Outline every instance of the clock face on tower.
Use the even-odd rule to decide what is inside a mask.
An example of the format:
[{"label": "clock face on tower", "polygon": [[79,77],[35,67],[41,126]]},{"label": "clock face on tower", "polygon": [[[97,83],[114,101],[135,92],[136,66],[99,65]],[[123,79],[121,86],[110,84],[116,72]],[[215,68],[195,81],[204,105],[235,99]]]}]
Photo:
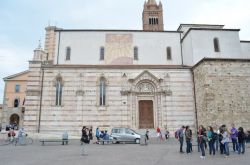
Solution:
[{"label": "clock face on tower", "polygon": [[133,35],[131,34],[106,34],[105,53],[105,64],[132,64],[133,62]]}]

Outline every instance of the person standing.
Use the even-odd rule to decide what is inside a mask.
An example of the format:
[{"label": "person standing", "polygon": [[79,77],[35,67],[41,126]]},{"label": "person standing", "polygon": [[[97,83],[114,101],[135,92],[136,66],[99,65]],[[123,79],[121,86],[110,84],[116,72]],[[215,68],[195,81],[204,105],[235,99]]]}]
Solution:
[{"label": "person standing", "polygon": [[237,140],[238,132],[236,128],[235,129],[235,124],[234,123],[230,126],[232,126],[230,134],[232,135],[230,136],[233,144],[233,148],[234,152],[237,152],[238,150],[238,144]]},{"label": "person standing", "polygon": [[146,129],[145,138],[145,145],[149,144],[148,143],[149,137],[149,133],[148,129]]},{"label": "person standing", "polygon": [[180,153],[184,153],[183,150],[183,146],[184,136],[184,132],[185,126],[182,126],[177,132],[177,137],[180,144]]},{"label": "person standing", "polygon": [[98,128],[97,126],[95,134],[97,139],[96,145],[97,144],[99,144],[100,136],[99,126]]},{"label": "person standing", "polygon": [[[243,127],[239,127],[238,130],[238,154],[242,154],[240,153],[244,154],[245,152],[245,139],[246,135],[245,135]],[[242,152],[241,150],[242,147]]]},{"label": "person standing", "polygon": [[227,129],[227,128],[225,124],[222,128],[223,131],[222,136],[223,137],[222,142],[224,145],[225,153],[225,157],[226,159],[229,155],[229,143],[230,139],[229,141],[230,134]]},{"label": "person standing", "polygon": [[157,127],[156,133],[157,131],[157,136],[161,142],[163,140],[161,131],[159,127]]},{"label": "person standing", "polygon": [[202,159],[206,158],[205,157],[205,144],[207,139],[206,130],[203,126],[204,125],[200,125],[199,128],[198,134],[200,145],[200,149],[202,153],[203,154],[199,157]]},{"label": "person standing", "polygon": [[89,130],[88,137],[89,135],[89,140],[93,140],[93,136],[92,125]]},{"label": "person standing", "polygon": [[212,127],[210,126],[209,125],[207,135],[208,139],[209,149],[209,154],[211,155],[213,151],[213,155],[215,155],[215,145],[214,147],[215,140],[215,136],[216,136],[214,132]]},{"label": "person standing", "polygon": [[90,144],[89,143],[88,128],[87,130],[86,126],[83,126],[82,131],[81,146],[82,146],[81,149],[81,155],[87,155],[86,144]]},{"label": "person standing", "polygon": [[222,125],[219,129],[218,138],[220,146],[220,154],[224,154],[225,152],[225,148],[223,142],[222,143],[223,138],[222,133],[223,135],[223,129],[224,125]]},{"label": "person standing", "polygon": [[169,132],[166,127],[165,134],[165,139],[167,140],[169,137]]},{"label": "person standing", "polygon": [[191,147],[192,149],[191,143],[192,137],[192,133],[189,127],[190,126],[186,126],[185,132],[186,144],[186,150],[187,154],[190,154],[191,152]]}]

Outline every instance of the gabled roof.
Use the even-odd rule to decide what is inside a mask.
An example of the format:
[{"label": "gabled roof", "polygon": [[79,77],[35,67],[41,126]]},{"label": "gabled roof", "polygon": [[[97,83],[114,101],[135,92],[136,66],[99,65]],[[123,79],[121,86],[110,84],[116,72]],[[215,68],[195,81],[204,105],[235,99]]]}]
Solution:
[{"label": "gabled roof", "polygon": [[131,80],[133,80],[133,81],[138,79],[144,75],[147,74],[151,77],[157,81],[159,81],[159,79],[147,70],[144,70],[143,72],[138,75],[138,76]]},{"label": "gabled roof", "polygon": [[4,81],[12,79],[16,77],[20,76],[29,72],[29,70],[28,70],[21,72],[11,75],[7,77],[4,77],[3,79]]}]

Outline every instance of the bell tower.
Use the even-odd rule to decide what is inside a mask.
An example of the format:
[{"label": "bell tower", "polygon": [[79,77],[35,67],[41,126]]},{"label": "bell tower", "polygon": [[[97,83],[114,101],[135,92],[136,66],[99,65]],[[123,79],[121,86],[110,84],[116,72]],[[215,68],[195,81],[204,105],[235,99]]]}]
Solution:
[{"label": "bell tower", "polygon": [[155,0],[147,0],[146,2],[145,0],[143,12],[142,14],[143,28],[144,31],[164,31],[163,16],[163,12],[161,0],[158,5]]}]

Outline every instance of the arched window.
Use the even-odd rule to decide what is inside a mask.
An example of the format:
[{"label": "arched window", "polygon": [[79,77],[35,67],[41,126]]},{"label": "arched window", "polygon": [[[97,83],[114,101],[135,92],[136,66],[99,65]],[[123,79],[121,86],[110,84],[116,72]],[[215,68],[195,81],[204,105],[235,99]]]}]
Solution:
[{"label": "arched window", "polygon": [[15,99],[14,100],[14,107],[19,107],[19,99],[17,98]]},{"label": "arched window", "polygon": [[149,18],[149,24],[152,24],[152,20],[153,19]]},{"label": "arched window", "polygon": [[58,77],[56,81],[56,106],[61,106],[62,100],[62,81],[61,77]]},{"label": "arched window", "polygon": [[69,48],[68,46],[66,49],[66,60],[70,60],[71,50],[70,46]]},{"label": "arched window", "polygon": [[100,50],[100,60],[104,60],[105,51],[104,47],[101,47]]},{"label": "arched window", "polygon": [[158,24],[158,18],[156,18],[156,24]]},{"label": "arched window", "polygon": [[135,46],[134,49],[134,60],[138,60],[138,47]]},{"label": "arched window", "polygon": [[213,42],[214,44],[214,51],[216,52],[220,52],[219,39],[218,38],[214,38]]},{"label": "arched window", "polygon": [[106,96],[106,88],[105,79],[103,78],[101,78],[99,88],[100,86],[100,93],[99,98],[100,96],[100,106],[105,106]]},{"label": "arched window", "polygon": [[167,47],[166,51],[167,53],[167,60],[172,60],[172,56],[171,47]]}]

